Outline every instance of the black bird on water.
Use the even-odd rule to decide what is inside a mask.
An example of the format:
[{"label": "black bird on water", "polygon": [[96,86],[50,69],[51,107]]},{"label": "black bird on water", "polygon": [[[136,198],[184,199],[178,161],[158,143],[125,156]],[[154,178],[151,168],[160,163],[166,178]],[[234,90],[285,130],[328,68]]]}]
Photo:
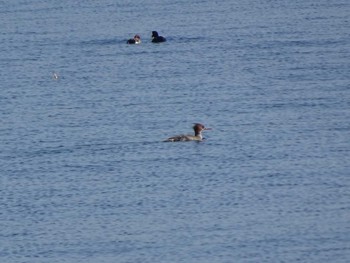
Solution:
[{"label": "black bird on water", "polygon": [[158,32],[156,31],[152,31],[152,42],[154,43],[158,43],[165,42],[166,40],[166,38],[162,36],[159,36]]}]

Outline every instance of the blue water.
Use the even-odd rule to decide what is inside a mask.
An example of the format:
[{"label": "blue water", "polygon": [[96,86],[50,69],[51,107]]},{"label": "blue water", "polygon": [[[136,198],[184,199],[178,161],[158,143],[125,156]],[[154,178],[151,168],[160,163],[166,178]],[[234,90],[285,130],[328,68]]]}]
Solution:
[{"label": "blue water", "polygon": [[[56,263],[97,262],[184,262],[189,263],[262,262],[350,262],[350,35],[349,26],[350,2],[343,0],[250,1],[171,0],[97,1],[14,1],[1,1],[0,64],[1,87],[0,104],[0,262]],[[191,133],[193,122],[200,122],[213,129],[206,132],[204,142],[163,143],[163,139],[180,133]],[[161,44],[151,44],[151,30],[156,30],[169,41]],[[126,40],[139,33],[143,42],[139,45],[126,45]],[[60,74],[58,81],[52,78],[54,73]]]}]

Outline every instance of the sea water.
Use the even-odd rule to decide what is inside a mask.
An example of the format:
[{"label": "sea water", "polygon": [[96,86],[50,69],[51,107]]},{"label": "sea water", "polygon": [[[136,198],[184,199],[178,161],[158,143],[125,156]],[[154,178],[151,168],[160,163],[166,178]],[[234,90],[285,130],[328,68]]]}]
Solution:
[{"label": "sea water", "polygon": [[[1,1],[0,68],[0,263],[151,262],[221,263],[227,262],[350,262],[350,38],[349,23],[350,3],[344,0],[276,1],[142,0],[128,1],[25,1]],[[192,124],[199,122],[213,129],[204,133],[204,142],[165,143],[161,141],[176,134],[192,133]],[[163,44],[151,44],[151,33],[154,29],[168,40]],[[126,40],[139,33],[143,42],[139,45],[127,45]]]}]

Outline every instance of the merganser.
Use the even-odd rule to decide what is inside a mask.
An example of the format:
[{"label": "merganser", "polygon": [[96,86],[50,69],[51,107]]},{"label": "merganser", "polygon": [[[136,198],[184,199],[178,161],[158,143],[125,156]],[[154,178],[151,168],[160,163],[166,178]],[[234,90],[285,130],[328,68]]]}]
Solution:
[{"label": "merganser", "polygon": [[136,34],[133,39],[129,39],[127,42],[127,44],[140,44],[141,43],[141,39],[139,35]]},{"label": "merganser", "polygon": [[157,31],[152,31],[152,42],[155,43],[165,42],[166,40],[167,39],[162,36],[159,36]]},{"label": "merganser", "polygon": [[197,123],[195,123],[195,125],[193,127],[195,135],[179,135],[171,137],[163,141],[166,142],[170,142],[187,141],[201,141],[203,140],[202,131],[207,130],[211,130],[211,128],[206,128],[203,124]]}]

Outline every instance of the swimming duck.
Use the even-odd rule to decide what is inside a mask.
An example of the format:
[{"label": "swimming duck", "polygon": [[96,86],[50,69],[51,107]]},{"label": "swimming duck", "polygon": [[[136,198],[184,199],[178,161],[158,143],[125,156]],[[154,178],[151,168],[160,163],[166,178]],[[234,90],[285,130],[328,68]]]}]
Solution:
[{"label": "swimming duck", "polygon": [[167,39],[162,36],[159,36],[157,31],[152,31],[152,42],[155,43],[159,43],[167,41],[165,40]]},{"label": "swimming duck", "polygon": [[139,44],[141,43],[141,39],[139,35],[137,33],[133,38],[128,40],[127,43],[128,44]]},{"label": "swimming duck", "polygon": [[196,124],[193,126],[194,131],[194,135],[177,135],[164,140],[164,142],[170,142],[187,141],[201,141],[203,140],[202,131],[207,130],[211,130],[211,128],[207,128],[202,124],[198,123],[194,123]]}]

